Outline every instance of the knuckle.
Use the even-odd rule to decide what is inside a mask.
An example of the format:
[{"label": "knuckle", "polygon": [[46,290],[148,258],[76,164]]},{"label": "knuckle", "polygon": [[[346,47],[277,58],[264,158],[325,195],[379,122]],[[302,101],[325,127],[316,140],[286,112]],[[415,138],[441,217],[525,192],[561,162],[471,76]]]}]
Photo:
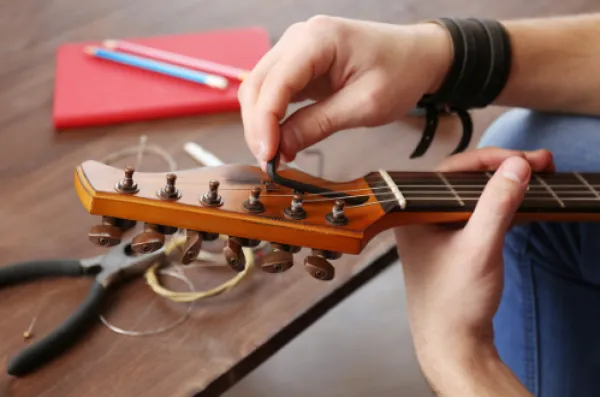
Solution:
[{"label": "knuckle", "polygon": [[295,35],[306,28],[306,23],[304,22],[296,22],[288,27],[282,36],[282,39],[286,37]]},{"label": "knuckle", "polygon": [[320,14],[313,16],[307,20],[307,24],[312,28],[324,29],[328,29],[332,28],[335,24],[335,20],[331,17],[326,15]]},{"label": "knuckle", "polygon": [[334,121],[330,115],[325,112],[322,111],[321,110],[315,118],[315,121],[317,124],[319,131],[320,131],[324,133],[329,133],[333,132],[335,128],[335,125]]},{"label": "knuckle", "polygon": [[316,40],[321,41],[328,39],[334,39],[342,37],[345,31],[344,24],[337,18],[325,15],[317,15],[310,18],[306,23],[309,30]]}]

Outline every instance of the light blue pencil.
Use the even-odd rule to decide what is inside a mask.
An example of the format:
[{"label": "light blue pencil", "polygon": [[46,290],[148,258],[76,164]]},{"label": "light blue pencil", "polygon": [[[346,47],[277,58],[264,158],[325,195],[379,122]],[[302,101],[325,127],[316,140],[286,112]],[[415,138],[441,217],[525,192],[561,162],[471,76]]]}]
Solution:
[{"label": "light blue pencil", "polygon": [[214,88],[223,89],[227,88],[228,84],[228,80],[223,77],[165,63],[137,56],[127,54],[115,51],[108,50],[100,47],[88,47],[84,50],[92,56],[131,66],[190,81],[206,85]]}]

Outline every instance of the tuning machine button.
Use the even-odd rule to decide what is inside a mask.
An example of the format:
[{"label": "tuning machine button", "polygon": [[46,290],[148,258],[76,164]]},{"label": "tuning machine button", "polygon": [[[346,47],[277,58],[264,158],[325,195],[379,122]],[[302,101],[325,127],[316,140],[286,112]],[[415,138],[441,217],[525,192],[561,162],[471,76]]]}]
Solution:
[{"label": "tuning machine button", "polygon": [[165,234],[172,234],[178,229],[176,228],[146,223],[144,226],[144,231],[133,238],[131,245],[132,252],[133,251],[141,254],[153,252],[159,249],[164,245],[165,239]]},{"label": "tuning machine button", "polygon": [[223,250],[224,255],[227,263],[234,271],[240,272],[244,270],[246,263],[246,259],[243,250],[243,246],[238,238],[234,237],[230,237],[227,242]]},{"label": "tuning machine button", "polygon": [[90,241],[96,245],[108,247],[116,245],[120,243],[124,232],[136,226],[135,221],[125,219],[103,216],[102,219],[102,223],[91,228],[88,234]]},{"label": "tuning machine button", "polygon": [[272,252],[265,255],[262,260],[261,269],[266,272],[271,273],[280,273],[290,269],[294,263],[293,253],[285,248],[291,247],[280,244],[273,243],[271,244]]},{"label": "tuning machine button", "polygon": [[109,247],[117,245],[121,242],[123,231],[118,227],[106,224],[102,224],[100,225],[96,225],[91,228],[88,234],[89,240],[93,243],[100,246]]},{"label": "tuning machine button", "polygon": [[203,234],[200,232],[191,230],[187,230],[186,233],[187,239],[185,247],[181,257],[180,262],[185,265],[190,263],[194,261],[198,256],[202,247],[203,239]]},{"label": "tuning machine button", "polygon": [[335,252],[316,249],[312,249],[312,255],[306,257],[304,261],[305,270],[313,277],[320,280],[327,281],[332,280],[335,275],[335,269],[327,259],[334,260],[340,258],[342,254]]},{"label": "tuning machine button", "polygon": [[320,256],[311,255],[306,257],[304,261],[305,270],[313,277],[320,280],[324,281],[328,281],[333,279],[335,275],[335,268],[324,258]]}]

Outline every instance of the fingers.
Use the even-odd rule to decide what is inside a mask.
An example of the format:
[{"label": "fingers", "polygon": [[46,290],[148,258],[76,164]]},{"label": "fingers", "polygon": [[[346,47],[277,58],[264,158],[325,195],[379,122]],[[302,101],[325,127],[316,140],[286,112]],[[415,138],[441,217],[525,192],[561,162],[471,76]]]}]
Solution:
[{"label": "fingers", "polygon": [[335,48],[327,37],[319,36],[316,29],[304,29],[301,36],[296,39],[291,35],[289,39],[283,38],[279,42],[281,50],[278,51],[262,64],[256,74],[249,77],[248,86],[249,92],[241,95],[241,104],[244,109],[244,123],[247,142],[251,150],[258,160],[268,161],[275,155],[279,144],[280,130],[279,123],[285,116],[288,106],[297,94],[302,92],[312,80],[326,73],[335,58]]},{"label": "fingers", "polygon": [[520,157],[528,161],[531,167],[534,172],[553,172],[555,168],[552,155],[549,151],[542,149],[534,151],[521,151],[511,150],[494,147],[489,147],[465,152],[449,157],[438,167],[438,171],[445,172],[476,171],[490,171],[495,170],[508,158],[514,156]]},{"label": "fingers", "polygon": [[359,99],[361,95],[370,90],[367,78],[361,81],[344,87],[331,97],[300,109],[290,116],[283,124],[281,128],[281,142],[280,149],[287,159],[293,160],[298,152],[324,139],[338,131],[359,126],[365,118],[365,103]]},{"label": "fingers", "polygon": [[504,235],[510,226],[514,216],[523,199],[531,174],[531,168],[527,160],[520,156],[512,156],[503,161],[499,168],[488,182],[481,196],[471,217],[464,230],[470,237],[467,241],[474,241],[477,245],[493,249],[504,242]]},{"label": "fingers", "polygon": [[238,99],[240,103],[242,119],[244,126],[244,132],[246,141],[250,149],[258,159],[266,149],[261,145],[261,141],[254,137],[255,129],[251,127],[254,120],[254,111],[263,81],[268,72],[278,60],[288,44],[294,40],[295,31],[299,29],[294,24],[286,33],[265,56],[263,56],[251,72],[244,80],[240,86],[238,92]]}]

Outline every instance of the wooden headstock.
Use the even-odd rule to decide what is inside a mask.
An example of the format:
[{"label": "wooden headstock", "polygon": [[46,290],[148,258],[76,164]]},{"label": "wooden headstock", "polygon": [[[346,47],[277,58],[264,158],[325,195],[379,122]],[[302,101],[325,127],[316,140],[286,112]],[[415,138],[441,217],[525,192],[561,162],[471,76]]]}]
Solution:
[{"label": "wooden headstock", "polygon": [[142,173],[115,168],[95,161],[87,161],[78,166],[75,173],[75,185],[80,200],[89,213],[103,216],[103,225],[95,226],[90,232],[90,240],[97,244],[109,246],[119,242],[123,232],[133,227],[136,222],[144,222],[144,231],[134,239],[132,247],[141,252],[149,252],[162,247],[164,236],[173,233],[178,229],[187,229],[189,239],[195,241],[196,253],[202,240],[213,239],[218,235],[230,236],[225,254],[233,269],[240,270],[240,246],[250,246],[260,241],[273,243],[275,257],[266,259],[265,270],[276,272],[288,269],[291,255],[301,247],[312,248],[315,257],[306,262],[307,270],[317,278],[330,279],[332,271],[325,263],[327,259],[334,259],[342,253],[359,254],[374,233],[366,233],[384,216],[384,211],[373,194],[366,179],[337,183],[314,177],[294,169],[280,171],[281,176],[360,198],[361,205],[346,205],[343,200],[316,194],[299,194],[288,188],[273,184],[260,168],[246,165],[228,165],[179,171],[172,173]]}]

